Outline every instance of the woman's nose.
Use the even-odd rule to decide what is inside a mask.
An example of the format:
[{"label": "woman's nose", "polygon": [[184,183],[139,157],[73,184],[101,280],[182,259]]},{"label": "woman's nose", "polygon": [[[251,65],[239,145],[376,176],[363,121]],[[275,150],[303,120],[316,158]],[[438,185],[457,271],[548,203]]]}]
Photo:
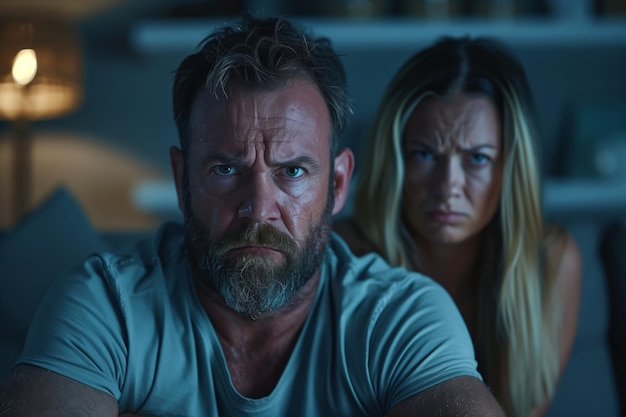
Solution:
[{"label": "woman's nose", "polygon": [[440,182],[439,187],[441,192],[445,198],[453,197],[459,195],[462,191],[465,180],[465,173],[463,169],[462,161],[456,157],[450,157],[441,161],[441,165],[439,170],[440,174]]}]

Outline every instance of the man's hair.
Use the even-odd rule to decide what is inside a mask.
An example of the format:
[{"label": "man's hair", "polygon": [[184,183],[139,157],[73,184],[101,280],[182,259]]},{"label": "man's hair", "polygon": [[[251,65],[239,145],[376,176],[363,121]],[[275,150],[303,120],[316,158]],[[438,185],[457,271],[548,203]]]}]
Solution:
[{"label": "man's hair", "polygon": [[189,118],[194,101],[199,91],[204,88],[216,95],[227,95],[230,80],[252,87],[275,88],[294,78],[307,78],[314,82],[319,89],[327,105],[332,123],[331,156],[336,152],[339,135],[343,132],[352,111],[348,98],[345,70],[329,39],[313,37],[298,25],[283,18],[261,18],[246,14],[238,21],[225,26],[206,37],[199,45],[199,51],[185,58],[176,71],[173,89],[173,109],[183,155],[186,159],[189,143]]},{"label": "man's hair", "polygon": [[405,171],[402,138],[407,119],[422,99],[429,96],[448,97],[458,93],[488,97],[496,107],[501,121],[502,132],[503,183],[498,213],[487,228],[482,264],[482,287],[487,290],[480,302],[481,308],[488,308],[490,317],[498,317],[495,329],[491,322],[480,324],[504,346],[490,351],[499,355],[490,359],[490,363],[502,364],[506,372],[497,372],[496,381],[490,381],[499,400],[510,415],[527,415],[533,407],[552,395],[556,386],[559,362],[555,326],[557,317],[551,305],[550,277],[543,278],[541,269],[539,251],[544,235],[541,207],[540,172],[531,92],[521,63],[504,45],[494,39],[461,37],[442,39],[411,57],[397,72],[386,91],[369,135],[364,164],[368,169],[360,172],[355,197],[355,221],[361,231],[375,246],[377,251],[393,264],[419,269],[419,260],[414,260],[417,250],[402,220],[402,198]]}]

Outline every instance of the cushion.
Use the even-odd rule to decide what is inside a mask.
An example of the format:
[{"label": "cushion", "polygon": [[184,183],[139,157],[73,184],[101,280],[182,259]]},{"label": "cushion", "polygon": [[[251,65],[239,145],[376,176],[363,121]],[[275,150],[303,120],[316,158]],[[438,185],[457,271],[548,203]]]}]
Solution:
[{"label": "cushion", "polygon": [[608,225],[601,236],[600,255],[605,271],[609,296],[610,325],[609,330],[609,343],[617,387],[621,404],[622,415],[626,414],[626,283],[626,221],[616,220]]},{"label": "cushion", "polygon": [[66,188],[60,187],[50,194],[44,202],[24,217],[11,229],[4,233],[0,242],[0,335],[0,376],[9,372],[20,352],[25,339],[29,324],[42,297],[53,280],[69,267],[80,262],[90,254],[99,251],[105,250],[106,246],[92,226],[88,218],[76,200]]}]

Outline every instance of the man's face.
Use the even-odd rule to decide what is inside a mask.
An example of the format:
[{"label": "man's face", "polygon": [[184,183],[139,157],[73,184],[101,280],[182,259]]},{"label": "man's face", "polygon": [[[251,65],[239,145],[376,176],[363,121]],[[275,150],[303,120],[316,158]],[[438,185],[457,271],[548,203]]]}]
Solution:
[{"label": "man's face", "polygon": [[191,110],[189,150],[182,181],[177,181],[185,216],[187,245],[191,259],[202,281],[220,294],[230,308],[254,318],[265,312],[283,307],[318,270],[329,238],[330,220],[333,209],[333,183],[330,153],[331,123],[326,105],[317,87],[307,80],[296,79],[283,87],[272,90],[246,90],[234,87],[227,98],[217,98],[204,89],[199,93]]}]

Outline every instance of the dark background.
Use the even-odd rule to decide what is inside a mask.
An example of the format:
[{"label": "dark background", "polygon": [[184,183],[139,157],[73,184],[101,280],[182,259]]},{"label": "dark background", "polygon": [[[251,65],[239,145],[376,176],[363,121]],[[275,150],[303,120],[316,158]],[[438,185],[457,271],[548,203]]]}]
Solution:
[{"label": "dark background", "polygon": [[[98,187],[106,178],[106,169],[77,171],[84,173],[80,187],[76,182],[77,170],[61,175],[53,181],[54,173],[64,170],[54,168],[75,164],[77,158],[109,159],[94,154],[72,157],[71,150],[77,143],[106,150],[112,161],[107,166],[120,172],[130,165],[127,176],[118,180],[124,191],[102,203],[111,209],[116,200],[136,210],[137,188],[147,181],[169,179],[168,146],[178,143],[171,108],[172,73],[181,59],[192,51],[205,34],[245,10],[292,16],[313,29],[316,34],[331,37],[346,66],[355,114],[342,140],[355,150],[359,170],[361,143],[386,85],[394,72],[411,54],[443,35],[494,35],[508,44],[525,66],[535,98],[544,174],[552,178],[606,177],[626,179],[625,168],[615,168],[610,161],[626,165],[626,138],[626,8],[623,1],[591,1],[584,17],[576,13],[577,0],[567,0],[565,12],[557,12],[554,0],[516,1],[451,1],[446,14],[436,10],[427,11],[421,1],[376,1],[360,0],[304,2],[271,0],[261,1],[118,0],[103,3],[98,11],[69,14],[82,44],[84,97],[78,109],[59,119],[32,123],[31,130],[44,150],[36,154],[34,204],[59,183],[68,184],[91,211],[97,210],[84,189]],[[11,122],[0,120],[0,174],[0,200],[10,200]],[[94,214],[97,224],[106,227],[126,227],[130,225],[152,225],[151,221],[125,222],[119,219],[127,213],[121,210],[118,219],[104,220],[105,214]],[[65,137],[73,140],[54,161],[40,161],[53,153],[53,141],[62,142]],[[9,209],[0,203],[0,227],[11,224]],[[606,162],[598,152],[597,147],[605,147],[612,160]],[[27,3],[23,1],[5,0],[4,7]],[[154,203],[145,202],[143,212],[152,210]],[[65,12],[75,6],[68,0]],[[47,6],[66,3],[49,1]],[[601,170],[603,164],[614,168]],[[502,7],[512,3],[513,9]]]}]

